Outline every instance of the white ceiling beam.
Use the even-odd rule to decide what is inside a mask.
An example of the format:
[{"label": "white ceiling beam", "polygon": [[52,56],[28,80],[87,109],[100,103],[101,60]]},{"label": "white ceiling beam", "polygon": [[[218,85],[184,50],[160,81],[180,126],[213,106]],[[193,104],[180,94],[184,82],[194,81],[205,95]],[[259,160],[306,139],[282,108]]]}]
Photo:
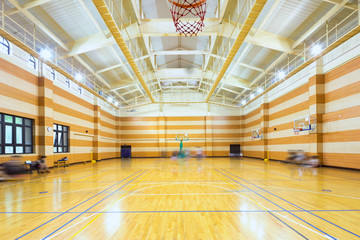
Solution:
[{"label": "white ceiling beam", "polygon": [[164,89],[185,89],[194,88],[198,88],[198,86],[163,86]]},{"label": "white ceiling beam", "polygon": [[134,89],[124,93],[120,94],[122,96],[129,95],[127,94],[133,93],[139,91],[139,89],[137,88]]},{"label": "white ceiling beam", "polygon": [[229,89],[228,88],[222,87],[221,90],[226,90],[224,91],[230,92],[235,94],[239,94],[239,92]]},{"label": "white ceiling beam", "polygon": [[[136,0],[131,0],[130,2],[133,10],[135,13],[137,24],[140,25],[141,23],[141,17],[142,13],[140,10],[141,9],[142,11],[142,5],[141,7],[142,2],[141,0],[139,1],[140,9],[138,9],[137,3]],[[161,91],[161,85],[158,78],[155,76],[157,76],[156,72],[155,68],[156,69],[155,57],[153,56],[154,55],[150,56],[150,62],[154,72],[154,77],[157,79],[158,85]],[[150,37],[148,38],[144,38],[144,36],[141,36],[145,44],[145,48],[147,52],[147,55],[151,55],[149,47],[151,43],[150,41]],[[140,65],[142,65],[141,63],[140,61]],[[120,5],[122,2],[121,0]]]},{"label": "white ceiling beam", "polygon": [[164,64],[158,66],[158,68],[162,68],[173,63],[180,62],[182,62],[193,65],[194,66],[199,68],[203,66],[200,66],[202,65],[196,64],[193,62],[183,59],[178,59],[171,61]]},{"label": "white ceiling beam", "polygon": [[106,47],[115,43],[115,41],[112,36],[108,37],[102,32],[100,32],[95,34],[75,41],[71,43],[72,47],[68,54],[64,57],[68,57],[77,55],[81,54],[95,50]]},{"label": "white ceiling beam", "polygon": [[[258,33],[254,36],[248,35],[245,41],[255,45],[259,45],[260,46],[278,51],[290,53],[295,54],[292,45],[294,41],[291,39],[280,36],[269,32],[263,31],[257,32],[256,28],[251,30]],[[173,19],[168,19],[163,18],[159,19],[150,19],[142,20],[141,29],[141,34],[145,36],[179,36],[173,24]],[[205,27],[204,27],[202,32],[199,33],[198,36],[210,36],[212,35],[226,37],[230,37],[234,40],[237,35],[239,34],[240,30],[239,26],[235,26],[234,22],[229,22],[225,19],[223,20],[223,24],[219,25],[217,18],[208,18],[204,20]]]},{"label": "white ceiling beam", "polygon": [[[358,8],[359,7],[355,4],[347,3],[342,7],[347,8],[353,10],[357,10]],[[335,5],[340,5],[342,1],[340,0],[324,0],[322,1],[328,2]]]},{"label": "white ceiling beam", "polygon": [[109,91],[116,91],[124,88],[131,87],[139,84],[137,83],[129,83],[131,84],[127,83],[126,84],[116,85],[118,86],[114,88]]},{"label": "white ceiling beam", "polygon": [[[205,61],[203,65],[203,73],[205,72],[207,68],[211,58],[211,54],[214,48],[217,37],[218,36],[214,34],[209,36],[209,48],[208,53],[205,57]],[[200,84],[199,82],[199,87],[198,91],[200,89],[201,83],[202,83],[204,79],[201,79]]]},{"label": "white ceiling beam", "polygon": [[127,104],[129,105],[129,102],[121,95],[115,91],[114,93],[120,98]]},{"label": "white ceiling beam", "polygon": [[[227,84],[232,85],[236,87],[246,89],[250,89],[250,84],[251,82],[247,80],[239,78],[235,76],[224,75],[223,80],[220,82],[223,84]],[[208,84],[205,80],[206,79],[212,79],[210,78],[214,75],[216,75],[219,73],[210,70],[206,70],[206,71],[203,75],[204,80],[199,84],[200,86],[202,82],[203,84],[213,85],[212,84]]]},{"label": "white ceiling beam", "polygon": [[95,72],[97,73],[101,73],[109,71],[115,69],[120,68],[124,65],[122,64],[116,64],[118,65],[114,65],[103,69],[101,69]]},{"label": "white ceiling beam", "polygon": [[64,49],[69,52],[69,48],[51,31],[44,25],[35,17],[27,10],[22,8],[22,6],[16,1],[18,0],[7,0],[25,16],[38,27],[46,34]]},{"label": "white ceiling beam", "polygon": [[[239,62],[235,62],[236,65],[242,66],[256,71],[263,72],[266,70],[253,66],[243,63]],[[220,58],[224,60],[227,58],[223,57],[213,54],[210,55],[215,58]]]},{"label": "white ceiling beam", "polygon": [[[101,73],[112,70],[118,68],[120,68],[124,66],[128,65],[128,62],[124,63],[118,64],[112,66],[101,69],[96,71],[96,73]],[[149,55],[145,55],[147,56],[143,56],[139,58],[135,59],[135,61],[139,61],[141,59],[145,59],[149,57]]]},{"label": "white ceiling beam", "polygon": [[248,35],[246,39],[246,42],[259,46],[279,51],[293,54],[297,54],[298,53],[293,50],[292,45],[294,42],[294,40],[278,35],[268,32],[260,30],[254,36]]},{"label": "white ceiling beam", "polygon": [[152,51],[151,54],[156,55],[198,55],[207,54],[207,51],[199,50],[172,50],[168,51]]},{"label": "white ceiling beam", "polygon": [[161,69],[157,69],[157,74],[160,79],[175,78],[201,78],[202,76],[202,69],[200,68],[163,68]]},{"label": "white ceiling beam", "polygon": [[184,82],[195,81],[199,81],[199,77],[198,79],[194,78],[174,78],[176,79],[170,78],[172,79],[160,79],[160,82]]},{"label": "white ceiling beam", "polygon": [[[29,2],[22,5],[21,6],[22,9],[26,10],[39,6],[48,2],[52,1],[54,0],[36,0]],[[20,10],[15,7],[16,8],[11,9],[7,11],[6,12],[5,14],[9,16],[16,13],[20,12]]]},{"label": "white ceiling beam", "polygon": [[[130,2],[135,14],[137,22],[137,24],[141,24],[141,18],[140,11],[137,6],[136,0],[130,0]],[[122,2],[123,1],[120,1],[120,5]],[[141,4],[141,1],[140,2]]]},{"label": "white ceiling beam", "polygon": [[219,23],[221,24],[223,21],[225,12],[229,2],[229,0],[224,0],[222,1],[218,1],[219,4],[220,2],[220,6],[217,6],[220,8]]},{"label": "white ceiling beam", "polygon": [[[101,27],[95,18],[90,11],[88,7],[85,3],[84,0],[79,0],[79,4],[80,3],[92,22],[95,26],[99,32],[100,33],[90,36],[85,43],[82,41],[78,44],[78,48],[83,50],[83,53],[88,52],[85,50],[93,50],[101,48],[106,46],[110,46],[110,49],[119,62],[124,71],[128,76],[129,78],[133,79],[133,76],[125,66],[124,62],[122,60],[112,44],[116,42],[110,33],[109,30],[103,31]],[[99,76],[100,76],[98,72],[94,72]],[[73,51],[74,47],[73,48],[70,52]]]},{"label": "white ceiling beam", "polygon": [[304,34],[295,41],[292,46],[294,48],[298,46],[300,44],[317,30],[320,26],[324,24],[339,10],[347,3],[350,1],[348,0],[342,0],[340,3],[334,6],[321,18],[314,24],[313,24],[311,28],[307,30]]},{"label": "white ceiling beam", "polygon": [[[56,35],[45,26],[33,15],[27,10],[22,8],[20,4],[15,0],[7,0],[15,7],[32,22],[37,26],[46,34],[57,43],[64,49],[69,52],[69,49],[66,44],[61,41]],[[95,73],[95,72],[83,59],[78,56],[74,56],[74,58],[80,62],[86,69],[97,77],[105,86],[110,87],[109,83],[103,78],[99,75]]]}]

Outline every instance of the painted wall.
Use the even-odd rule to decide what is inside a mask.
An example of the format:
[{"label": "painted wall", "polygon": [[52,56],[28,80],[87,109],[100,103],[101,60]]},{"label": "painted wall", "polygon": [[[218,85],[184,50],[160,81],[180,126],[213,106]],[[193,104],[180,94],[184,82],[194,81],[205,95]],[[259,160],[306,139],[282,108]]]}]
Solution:
[{"label": "painted wall", "polygon": [[176,134],[188,134],[190,140],[184,143],[184,148],[194,152],[197,147],[201,147],[207,156],[229,156],[229,152],[230,144],[240,144],[241,134],[241,118],[239,109],[233,108],[220,107],[215,105],[199,104],[153,104],[138,108],[121,111],[119,119],[121,144],[132,145],[132,155],[136,157],[148,157],[171,156],[172,152],[179,152],[179,141],[175,140]]},{"label": "painted wall", "polygon": [[[198,146],[203,148],[207,156],[229,156],[229,144],[242,144],[245,156],[263,158],[269,150],[271,159],[284,160],[287,156],[287,150],[300,149],[311,154],[319,155],[325,165],[360,169],[360,140],[358,132],[360,131],[360,35],[357,35],[323,57],[318,61],[304,69],[241,109],[205,104],[154,104],[117,111],[107,103],[83,89],[80,94],[78,85],[72,82],[70,86],[66,83],[66,78],[57,73],[54,81],[47,66],[43,77],[39,77],[38,69],[34,69],[27,62],[27,56],[14,46],[10,56],[0,51],[0,112],[35,119],[34,137],[35,145],[35,154],[24,155],[25,159],[34,160],[43,154],[49,156],[48,161],[51,166],[52,161],[66,155],[73,162],[90,160],[92,150],[95,159],[120,157],[120,145],[131,144],[134,157],[158,157],[164,155],[170,156],[173,151],[179,151],[179,142],[175,141],[175,134],[188,133],[190,140],[183,145],[192,151]],[[45,131],[48,126],[52,127],[53,123],[70,126],[70,153],[62,154],[53,154],[53,133]],[[293,120],[308,115],[318,118],[316,132],[304,132],[294,136],[293,127]],[[263,139],[251,140],[252,129],[262,129]],[[10,156],[0,154],[0,161],[6,161]]]},{"label": "painted wall", "polygon": [[[265,158],[268,150],[270,154],[270,159],[285,160],[288,154],[287,150],[302,150],[312,155],[318,155],[322,160],[324,165],[360,169],[360,138],[358,133],[360,129],[360,35],[358,35],[309,66],[249,104],[244,109],[244,155],[250,157]],[[293,126],[293,120],[305,116],[317,117],[317,130],[302,132],[298,135],[294,135]],[[262,129],[264,138],[251,140],[251,133],[252,129]]]},{"label": "painted wall", "polygon": [[[54,81],[48,67],[44,67],[45,77],[39,77],[38,70],[39,66],[35,69],[24,60],[28,55],[24,56],[16,46],[12,46],[12,51],[10,55],[0,52],[0,112],[28,118],[34,119],[34,141],[35,145],[33,154],[23,154],[23,160],[37,160],[40,155],[47,155],[47,161],[49,166],[53,166],[53,160],[57,160],[65,156],[69,157],[70,162],[90,161],[92,151],[94,159],[100,159],[111,158],[119,156],[119,143],[116,132],[116,112],[106,103],[89,92],[84,89],[79,90],[79,86],[73,82],[68,85],[65,77],[60,74],[56,73]],[[70,127],[70,153],[53,153],[53,131],[47,132],[48,127],[52,128],[54,123],[65,125]],[[7,161],[11,155],[0,155],[0,162]]]}]

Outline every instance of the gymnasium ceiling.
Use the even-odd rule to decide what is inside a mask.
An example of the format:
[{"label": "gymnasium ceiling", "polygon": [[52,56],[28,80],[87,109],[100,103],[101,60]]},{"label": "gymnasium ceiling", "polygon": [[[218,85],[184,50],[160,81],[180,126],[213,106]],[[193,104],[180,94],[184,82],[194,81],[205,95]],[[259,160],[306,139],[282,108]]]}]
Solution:
[{"label": "gymnasium ceiling", "polygon": [[[207,12],[205,16],[205,28],[198,36],[190,37],[179,36],[176,32],[170,13],[168,0],[104,0],[135,63],[137,70],[131,65],[103,19],[96,5],[103,0],[5,0],[5,14],[31,32],[34,25],[43,33],[43,41],[49,48],[56,49],[59,59],[74,59],[84,67],[84,73],[106,92],[112,95],[122,107],[133,106],[154,102],[210,102],[232,106],[240,106],[249,94],[259,88],[262,80],[269,71],[273,71],[282,60],[293,58],[303,50],[304,44],[313,42],[321,34],[320,28],[327,22],[334,25],[342,20],[358,9],[357,1],[349,0],[268,0],[263,7],[227,69],[222,69],[225,62],[250,8],[245,0],[207,0]],[[215,82],[221,70],[225,71],[219,82]],[[136,70],[141,73],[144,81],[139,81]]]}]

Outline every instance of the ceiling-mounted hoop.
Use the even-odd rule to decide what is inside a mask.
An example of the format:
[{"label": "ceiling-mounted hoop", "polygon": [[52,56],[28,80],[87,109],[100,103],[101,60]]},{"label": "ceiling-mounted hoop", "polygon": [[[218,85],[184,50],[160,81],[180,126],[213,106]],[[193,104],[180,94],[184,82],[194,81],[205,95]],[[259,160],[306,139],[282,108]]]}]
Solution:
[{"label": "ceiling-mounted hoop", "polygon": [[202,0],[197,3],[193,4],[189,4],[185,5],[186,4],[180,4],[176,2],[173,0],[168,0],[170,3],[178,7],[187,9],[188,8],[197,7],[201,5],[207,1],[208,0]]},{"label": "ceiling-mounted hoop", "polygon": [[170,10],[176,30],[180,35],[184,35],[185,37],[190,36],[197,36],[198,33],[202,31],[203,27],[205,27],[204,20],[206,12],[207,0],[168,0],[170,6]]}]

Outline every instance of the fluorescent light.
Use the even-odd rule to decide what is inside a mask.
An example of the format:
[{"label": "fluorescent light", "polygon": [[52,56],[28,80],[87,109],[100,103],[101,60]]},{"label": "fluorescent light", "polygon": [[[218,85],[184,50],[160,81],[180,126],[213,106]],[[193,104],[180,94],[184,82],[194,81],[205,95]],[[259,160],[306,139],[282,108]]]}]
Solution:
[{"label": "fluorescent light", "polygon": [[321,45],[317,44],[315,44],[311,49],[312,56],[313,55],[315,56],[321,53],[323,49],[322,49]]},{"label": "fluorescent light", "polygon": [[113,98],[112,96],[108,96],[107,98],[108,102],[112,103],[114,99]]},{"label": "fluorescent light", "polygon": [[255,97],[254,93],[251,93],[250,95],[250,99],[253,99]]},{"label": "fluorescent light", "polygon": [[245,99],[244,98],[241,102],[242,105],[245,105],[247,103]]},{"label": "fluorescent light", "polygon": [[80,81],[84,80],[83,79],[83,78],[82,74],[78,73],[75,75],[75,80]]},{"label": "fluorescent light", "polygon": [[260,86],[257,90],[257,93],[260,94],[263,92],[263,88],[261,87]]},{"label": "fluorescent light", "polygon": [[114,104],[117,108],[119,106],[119,102],[115,101]]},{"label": "fluorescent light", "polygon": [[277,74],[277,78],[280,80],[285,78],[286,75],[284,71],[279,71]]},{"label": "fluorescent light", "polygon": [[48,49],[43,49],[40,51],[40,55],[43,59],[47,59],[48,60],[52,58],[53,57],[51,51]]}]

